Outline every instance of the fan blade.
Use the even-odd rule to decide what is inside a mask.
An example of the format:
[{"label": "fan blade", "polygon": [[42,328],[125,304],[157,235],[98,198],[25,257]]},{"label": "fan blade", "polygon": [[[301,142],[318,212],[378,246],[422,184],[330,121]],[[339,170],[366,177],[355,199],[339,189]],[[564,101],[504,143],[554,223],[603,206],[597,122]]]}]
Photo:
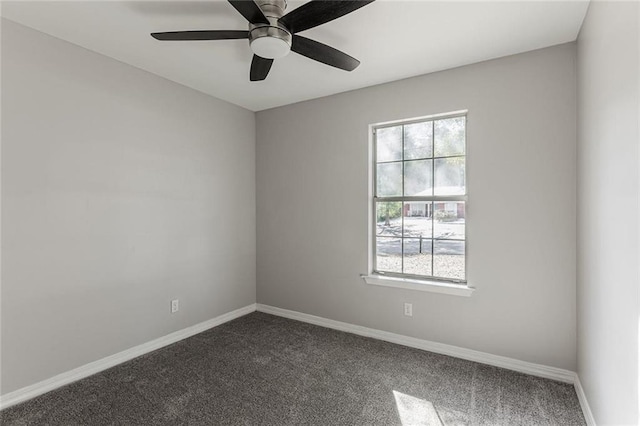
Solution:
[{"label": "fan blade", "polygon": [[360,61],[336,49],[321,43],[298,35],[293,35],[291,50],[299,54],[322,63],[348,71],[351,71],[360,65]]},{"label": "fan blade", "polygon": [[273,59],[266,59],[256,55],[254,55],[252,60],[250,72],[250,81],[259,81],[264,80],[267,76],[273,63]]},{"label": "fan blade", "polygon": [[201,31],[181,31],[167,32],[151,33],[151,36],[158,40],[167,41],[207,40],[216,40],[239,39],[247,39],[249,32],[247,31],[238,31],[232,30],[228,31],[222,30],[203,30]]},{"label": "fan blade", "polygon": [[253,24],[263,23],[264,24],[269,24],[269,22],[262,11],[256,3],[252,0],[228,0],[231,5],[242,15],[244,16],[246,20]]},{"label": "fan blade", "polygon": [[279,21],[282,24],[292,33],[303,31],[317,26],[333,20],[352,12],[374,1],[375,0],[344,0],[340,1],[322,0],[312,0],[299,7],[282,17]]}]

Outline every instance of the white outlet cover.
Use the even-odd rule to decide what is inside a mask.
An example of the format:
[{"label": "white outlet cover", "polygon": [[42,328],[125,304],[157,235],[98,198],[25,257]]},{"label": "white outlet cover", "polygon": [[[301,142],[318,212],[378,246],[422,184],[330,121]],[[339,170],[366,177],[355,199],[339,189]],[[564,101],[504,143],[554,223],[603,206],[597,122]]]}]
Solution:
[{"label": "white outlet cover", "polygon": [[405,303],[404,306],[404,315],[407,316],[412,316],[412,304],[410,303]]}]

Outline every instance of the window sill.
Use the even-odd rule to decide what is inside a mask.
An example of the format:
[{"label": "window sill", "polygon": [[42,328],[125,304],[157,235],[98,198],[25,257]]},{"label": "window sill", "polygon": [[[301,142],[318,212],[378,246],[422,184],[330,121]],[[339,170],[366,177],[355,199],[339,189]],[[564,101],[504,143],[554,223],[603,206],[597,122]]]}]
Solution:
[{"label": "window sill", "polygon": [[449,284],[437,281],[433,281],[383,276],[372,274],[370,275],[363,275],[362,277],[367,284],[415,290],[470,297],[475,289],[464,285]]}]

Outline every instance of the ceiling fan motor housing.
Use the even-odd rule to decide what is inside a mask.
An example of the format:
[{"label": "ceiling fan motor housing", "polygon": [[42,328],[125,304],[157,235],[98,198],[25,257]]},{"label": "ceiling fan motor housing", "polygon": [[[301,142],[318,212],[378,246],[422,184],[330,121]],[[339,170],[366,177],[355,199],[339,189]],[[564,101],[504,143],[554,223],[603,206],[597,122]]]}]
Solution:
[{"label": "ceiling fan motor housing", "polygon": [[290,52],[292,40],[292,34],[282,25],[278,21],[283,15],[287,5],[285,0],[257,0],[256,2],[269,22],[269,24],[249,24],[249,40],[252,51],[259,56],[268,59],[282,58]]}]

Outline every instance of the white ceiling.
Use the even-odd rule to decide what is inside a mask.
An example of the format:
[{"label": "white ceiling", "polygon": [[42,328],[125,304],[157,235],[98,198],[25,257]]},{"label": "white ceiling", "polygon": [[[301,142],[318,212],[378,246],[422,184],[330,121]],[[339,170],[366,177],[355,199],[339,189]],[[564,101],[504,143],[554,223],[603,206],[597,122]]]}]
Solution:
[{"label": "white ceiling", "polygon": [[[414,1],[380,0],[339,19],[300,34],[339,49],[359,59],[361,66],[350,73],[327,66],[293,53],[275,62],[267,79],[262,82],[249,82],[249,70],[252,54],[247,40],[236,40],[201,42],[159,42],[149,36],[150,32],[198,29],[247,29],[247,22],[227,1],[182,1],[43,1],[2,2],[2,15],[6,18],[119,60],[216,97],[255,111],[292,103],[558,44],[575,40],[588,7],[588,0],[560,1]],[[287,12],[305,2],[290,1]]]}]

